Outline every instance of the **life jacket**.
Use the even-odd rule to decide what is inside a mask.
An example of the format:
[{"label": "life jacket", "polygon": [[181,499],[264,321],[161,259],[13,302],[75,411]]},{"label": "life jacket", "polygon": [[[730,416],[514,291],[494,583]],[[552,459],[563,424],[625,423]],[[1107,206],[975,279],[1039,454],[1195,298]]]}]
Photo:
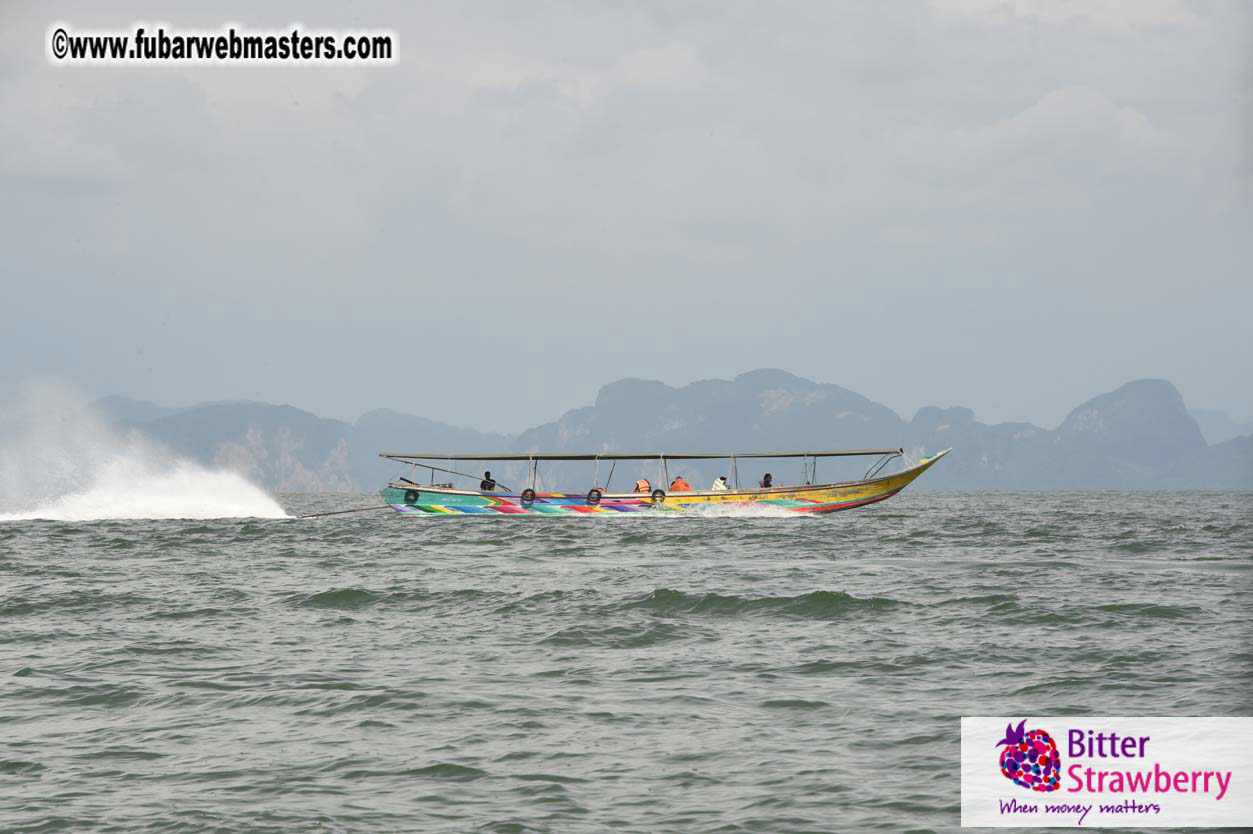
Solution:
[{"label": "life jacket", "polygon": [[636,493],[651,493],[651,485],[647,479],[638,479],[634,488]]},{"label": "life jacket", "polygon": [[680,476],[674,479],[670,485],[670,491],[674,492],[691,491],[691,486]]}]

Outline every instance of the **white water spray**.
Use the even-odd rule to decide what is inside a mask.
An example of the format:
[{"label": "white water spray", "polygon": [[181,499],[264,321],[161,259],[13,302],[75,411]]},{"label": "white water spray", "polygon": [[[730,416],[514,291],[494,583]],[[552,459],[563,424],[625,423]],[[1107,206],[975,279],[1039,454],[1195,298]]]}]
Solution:
[{"label": "white water spray", "polygon": [[715,503],[692,505],[682,512],[676,513],[654,513],[658,517],[670,518],[675,517],[737,518],[783,518],[794,519],[803,515],[781,507],[743,503],[721,502]]},{"label": "white water spray", "polygon": [[238,517],[283,518],[289,515],[264,491],[234,472],[210,469],[178,457],[135,431],[122,431],[107,424],[83,400],[59,386],[42,384],[30,387],[11,409],[0,415],[0,511],[0,522],[35,519],[74,521],[114,519],[205,519]]}]

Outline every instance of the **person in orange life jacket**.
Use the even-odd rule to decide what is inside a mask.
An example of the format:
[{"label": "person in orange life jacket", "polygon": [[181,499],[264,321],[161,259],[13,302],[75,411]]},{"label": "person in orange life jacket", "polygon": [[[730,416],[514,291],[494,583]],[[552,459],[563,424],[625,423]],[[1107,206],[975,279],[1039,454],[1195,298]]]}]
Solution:
[{"label": "person in orange life jacket", "polygon": [[634,492],[637,493],[642,493],[646,494],[651,492],[651,485],[649,481],[645,479],[640,479],[636,481]]},{"label": "person in orange life jacket", "polygon": [[682,475],[678,475],[671,483],[669,489],[670,492],[683,492],[690,491],[693,489],[688,482],[684,479]]},{"label": "person in orange life jacket", "polygon": [[480,491],[488,492],[489,491],[494,491],[496,487],[496,481],[492,479],[490,471],[484,471],[484,477],[480,484]]},{"label": "person in orange life jacket", "polygon": [[770,473],[766,473],[758,485],[762,488],[769,488],[773,486],[772,480],[772,476]]}]

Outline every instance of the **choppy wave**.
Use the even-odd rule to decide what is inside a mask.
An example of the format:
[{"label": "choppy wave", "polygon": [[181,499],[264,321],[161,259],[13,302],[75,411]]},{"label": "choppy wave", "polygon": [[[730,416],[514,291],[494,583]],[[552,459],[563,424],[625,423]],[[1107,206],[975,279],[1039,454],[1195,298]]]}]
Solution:
[{"label": "choppy wave", "polygon": [[669,589],[658,589],[640,599],[622,604],[624,609],[642,609],[661,615],[690,614],[703,614],[720,616],[765,615],[818,619],[836,619],[852,613],[880,610],[906,603],[882,597],[860,598],[842,592],[821,590],[794,596],[745,597],[713,593],[691,594]]},{"label": "choppy wave", "polygon": [[[263,518],[0,524],[0,711],[6,725],[0,827],[7,830],[189,832],[319,830],[706,832],[710,831],[947,830],[953,827],[958,714],[1246,714],[1253,666],[1247,638],[1253,599],[1253,534],[1246,497],[1186,495],[958,495],[907,492],[885,505],[799,523],[670,514],[663,523],[519,523],[507,518],[428,523],[384,512],[331,517],[307,525]],[[344,498],[285,496],[300,513],[335,508]]]}]

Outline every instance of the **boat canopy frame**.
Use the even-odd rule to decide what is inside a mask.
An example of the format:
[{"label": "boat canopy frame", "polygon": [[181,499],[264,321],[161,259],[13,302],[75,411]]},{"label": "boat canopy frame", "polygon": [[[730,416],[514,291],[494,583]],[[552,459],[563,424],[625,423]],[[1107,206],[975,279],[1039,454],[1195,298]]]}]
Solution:
[{"label": "boat canopy frame", "polygon": [[[460,461],[527,461],[526,487],[533,490],[538,480],[539,463],[543,461],[594,461],[593,487],[607,492],[618,460],[656,460],[661,464],[663,483],[669,481],[668,462],[674,460],[729,460],[734,489],[740,489],[737,459],[801,458],[802,482],[806,487],[817,482],[817,459],[827,457],[877,456],[878,460],[871,464],[862,480],[868,480],[878,474],[890,460],[904,456],[904,449],[899,448],[773,452],[680,453],[620,453],[612,452],[590,453],[539,452],[517,453],[380,453],[379,457],[414,466],[415,475],[419,467],[430,470],[433,484],[436,471],[472,479],[476,477],[453,468]],[[613,462],[604,487],[600,486],[599,465],[602,460]],[[449,468],[438,467],[426,461],[448,462]]]},{"label": "boat canopy frame", "polygon": [[406,462],[414,460],[473,461],[588,461],[611,460],[680,460],[758,458],[815,458],[824,457],[903,455],[903,448],[877,448],[873,449],[777,452],[673,453],[669,452],[653,453],[551,453],[547,452],[462,454],[454,453],[380,453],[378,457]]}]

